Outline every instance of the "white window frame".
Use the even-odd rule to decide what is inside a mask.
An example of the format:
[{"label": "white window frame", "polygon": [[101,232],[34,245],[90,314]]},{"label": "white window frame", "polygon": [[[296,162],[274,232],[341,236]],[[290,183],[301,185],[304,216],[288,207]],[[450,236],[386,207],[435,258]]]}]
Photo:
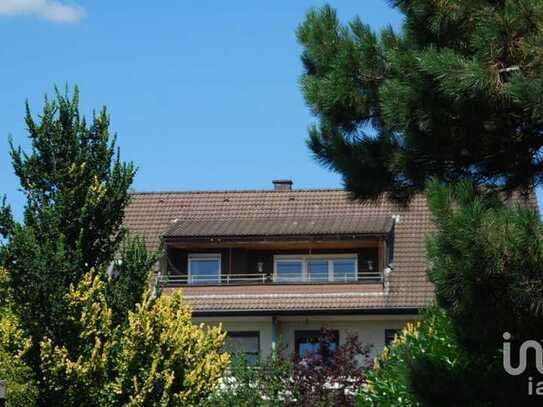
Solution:
[{"label": "white window frame", "polygon": [[[192,277],[191,265],[191,261],[195,259],[213,260],[217,260],[219,265],[218,272],[218,280],[217,284],[220,284],[222,280],[222,259],[220,253],[192,253],[188,255],[187,261],[188,263],[187,268],[188,280],[188,284],[194,284]],[[205,284],[214,284],[212,283],[202,283]]]},{"label": "white window frame", "polygon": [[[277,280],[277,265],[278,261],[283,261],[302,262],[302,278],[300,282],[312,282],[316,283],[335,282],[348,282],[357,281],[358,275],[358,253],[351,253],[339,254],[336,253],[332,254],[321,254],[299,255],[294,254],[290,255],[273,255],[273,282],[282,282]],[[343,280],[334,280],[333,260],[348,259],[354,260],[355,266],[355,273],[356,279],[347,281]],[[328,263],[328,281],[309,281],[307,262],[312,260],[326,260]]]}]

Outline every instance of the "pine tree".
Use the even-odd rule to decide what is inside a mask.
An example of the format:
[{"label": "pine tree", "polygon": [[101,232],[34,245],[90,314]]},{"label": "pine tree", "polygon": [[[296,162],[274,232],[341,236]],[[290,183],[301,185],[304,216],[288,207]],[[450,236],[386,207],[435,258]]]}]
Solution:
[{"label": "pine tree", "polygon": [[[302,58],[306,70],[301,81],[305,99],[320,122],[310,129],[308,144],[318,161],[343,175],[345,186],[359,199],[372,199],[388,191],[390,197],[403,201],[426,187],[429,176],[438,179],[429,185],[427,195],[436,230],[427,247],[430,269],[429,276],[435,286],[437,303],[445,312],[453,332],[447,339],[455,348],[462,363],[454,364],[442,354],[409,353],[403,361],[407,367],[409,390],[414,392],[418,404],[428,406],[488,406],[539,405],[541,400],[528,396],[528,377],[540,378],[530,355],[525,375],[515,376],[507,375],[502,365],[503,333],[510,332],[513,347],[528,339],[540,340],[543,336],[542,227],[538,214],[532,210],[503,200],[504,195],[495,193],[527,190],[543,182],[542,85],[543,2],[539,0],[445,0],[397,0],[392,2],[405,16],[400,32],[387,28],[378,35],[358,19],[342,26],[330,6],[310,11],[297,33],[304,48]],[[414,345],[419,346],[429,338],[418,337]]]},{"label": "pine tree", "polygon": [[452,405],[446,384],[455,383],[455,398],[480,406],[540,405],[540,400],[528,394],[528,376],[539,382],[541,375],[536,371],[535,355],[528,355],[526,371],[520,377],[506,374],[502,361],[504,333],[508,332],[511,336],[515,354],[518,354],[518,345],[528,340],[543,338],[543,280],[541,274],[543,259],[543,226],[537,213],[519,202],[507,203],[498,194],[482,193],[467,182],[446,186],[432,180],[427,187],[427,196],[436,230],[428,239],[427,252],[430,267],[429,276],[435,287],[437,303],[445,310],[451,322],[455,340],[468,362],[459,372],[459,366],[446,367],[439,360],[423,357],[411,364],[411,381],[424,405]]},{"label": "pine tree", "polygon": [[543,58],[540,50],[543,44],[543,3],[539,0],[446,0],[393,0],[392,5],[405,15],[400,32],[387,28],[378,34],[374,32],[358,18],[345,25],[340,24],[334,10],[328,6],[309,12],[296,33],[303,48],[302,60],[305,68],[300,84],[306,102],[319,120],[318,126],[310,127],[308,145],[319,162],[341,174],[347,188],[359,199],[375,198],[386,191],[401,201],[422,189],[428,177],[433,176],[448,182],[468,180],[476,184],[495,184],[505,190],[528,188],[543,182],[543,98]]}]

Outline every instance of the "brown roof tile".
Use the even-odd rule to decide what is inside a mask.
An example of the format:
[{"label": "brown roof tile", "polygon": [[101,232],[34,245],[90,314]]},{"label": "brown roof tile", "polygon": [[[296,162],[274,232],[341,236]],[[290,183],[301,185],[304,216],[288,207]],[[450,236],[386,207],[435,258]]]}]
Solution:
[{"label": "brown roof tile", "polygon": [[326,309],[399,308],[422,307],[433,299],[433,288],[426,275],[424,248],[425,237],[432,228],[429,211],[423,196],[417,196],[405,207],[397,205],[383,198],[371,203],[359,203],[351,200],[347,191],[335,190],[251,191],[137,193],[132,193],[132,200],[126,212],[125,223],[133,232],[143,235],[149,249],[156,249],[160,242],[160,236],[172,228],[176,229],[175,220],[183,226],[189,225],[189,221],[195,221],[191,228],[212,221],[220,220],[225,222],[224,227],[230,227],[241,219],[260,219],[264,225],[274,219],[346,219],[359,225],[371,219],[381,226],[385,225],[385,220],[397,214],[399,221],[395,226],[393,270],[389,278],[389,293],[380,295],[364,295],[364,286],[354,286],[351,291],[338,293],[330,292],[312,298],[297,296],[247,296],[232,296],[214,297],[203,295],[190,298],[196,312],[205,310],[274,309]]},{"label": "brown roof tile", "polygon": [[[335,311],[348,312],[365,310],[369,312],[376,310],[412,310],[421,307],[421,297],[432,298],[432,287],[425,287],[422,292],[417,293],[413,290],[399,301],[397,297],[386,293],[381,284],[324,284],[322,285],[272,285],[204,287],[187,287],[181,288],[185,299],[192,305],[195,314],[235,312],[257,313],[268,312],[304,312]],[[165,289],[166,294],[176,288]]]},{"label": "brown roof tile", "polygon": [[[432,229],[431,216],[423,195],[416,196],[406,207],[399,206],[383,198],[371,203],[362,204],[351,200],[347,191],[327,190],[190,192],[133,193],[131,202],[126,212],[125,223],[132,232],[143,235],[149,249],[155,250],[160,242],[160,238],[165,232],[190,235],[213,233],[241,233],[254,234],[259,230],[296,232],[300,230],[307,232],[315,219],[322,219],[326,230],[340,230],[352,232],[356,230],[385,230],[388,226],[387,220],[398,215],[394,231],[394,252],[393,269],[389,277],[389,290],[380,294],[369,292],[366,285],[354,285],[347,291],[334,288],[304,296],[288,294],[280,295],[256,293],[249,295],[244,287],[244,292],[237,295],[227,294],[221,296],[210,293],[193,294],[185,293],[193,305],[195,312],[219,310],[262,310],[375,309],[401,309],[422,307],[433,300],[433,287],[426,276],[425,238]],[[292,225],[292,219],[303,219],[304,225]],[[535,196],[531,195],[531,204],[536,207]],[[251,224],[244,223],[248,219],[254,220]],[[210,225],[217,229],[211,233]],[[215,286],[213,293],[219,292]]]},{"label": "brown roof tile", "polygon": [[199,239],[212,237],[231,238],[241,238],[249,239],[253,237],[282,238],[286,236],[354,235],[362,234],[379,235],[386,235],[392,230],[393,220],[390,216],[378,216],[366,217],[355,215],[342,216],[305,216],[281,218],[235,218],[213,219],[178,219],[167,229],[163,236],[166,239]]}]

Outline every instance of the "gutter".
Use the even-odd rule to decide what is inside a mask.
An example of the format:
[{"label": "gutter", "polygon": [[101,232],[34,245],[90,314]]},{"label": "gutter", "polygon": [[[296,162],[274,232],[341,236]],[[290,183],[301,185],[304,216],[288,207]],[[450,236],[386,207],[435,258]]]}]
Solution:
[{"label": "gutter", "polygon": [[214,243],[257,243],[270,242],[293,241],[308,241],[312,242],[317,241],[342,241],[365,240],[386,239],[390,232],[381,232],[377,233],[342,233],[318,234],[266,235],[253,235],[211,236],[188,236],[162,235],[161,238],[164,243],[177,243],[181,242],[192,243],[201,243],[205,242]]},{"label": "gutter", "polygon": [[413,307],[407,307],[405,308],[384,308],[362,309],[329,309],[291,310],[256,310],[252,311],[248,310],[227,310],[193,311],[193,317],[200,317],[227,316],[284,316],[323,315],[406,315],[418,315],[421,308]]}]

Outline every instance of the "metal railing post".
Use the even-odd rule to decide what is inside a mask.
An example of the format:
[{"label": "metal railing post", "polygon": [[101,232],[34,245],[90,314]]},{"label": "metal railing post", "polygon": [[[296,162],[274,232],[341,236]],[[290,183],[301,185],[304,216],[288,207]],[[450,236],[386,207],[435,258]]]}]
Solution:
[{"label": "metal railing post", "polygon": [[159,273],[155,275],[153,275],[151,285],[151,298],[154,299],[156,298],[160,289],[161,274]]}]

